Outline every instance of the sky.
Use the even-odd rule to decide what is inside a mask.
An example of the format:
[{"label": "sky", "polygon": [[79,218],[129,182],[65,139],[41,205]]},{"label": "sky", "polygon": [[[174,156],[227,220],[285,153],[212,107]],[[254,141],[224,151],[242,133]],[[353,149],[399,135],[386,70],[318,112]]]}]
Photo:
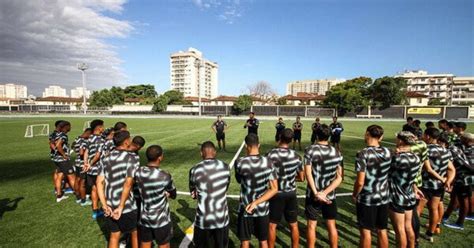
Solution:
[{"label": "sky", "polygon": [[422,69],[434,73],[452,73],[459,76],[474,76],[474,6],[471,0],[285,0],[67,0],[44,0],[32,1],[0,0],[0,82],[16,82],[28,85],[30,92],[38,95],[49,84],[59,84],[69,89],[79,85],[81,78],[75,64],[85,61],[91,67],[87,72],[89,88],[98,89],[115,85],[121,86],[146,83],[154,84],[158,92],[169,90],[169,54],[192,47],[201,50],[205,57],[219,64],[219,95],[237,95],[245,92],[247,86],[261,80],[269,82],[278,94],[285,94],[286,82],[305,79],[371,77],[392,76],[405,69]]}]

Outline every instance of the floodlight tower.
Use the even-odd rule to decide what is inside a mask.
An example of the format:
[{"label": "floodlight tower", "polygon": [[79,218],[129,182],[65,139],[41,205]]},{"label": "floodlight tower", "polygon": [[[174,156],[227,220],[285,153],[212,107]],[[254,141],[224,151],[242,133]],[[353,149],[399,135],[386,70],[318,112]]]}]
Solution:
[{"label": "floodlight tower", "polygon": [[201,74],[200,70],[204,65],[203,61],[199,59],[196,59],[194,63],[194,64],[197,69],[197,74],[198,92],[198,96],[199,116],[203,115],[202,114],[201,107]]},{"label": "floodlight tower", "polygon": [[86,93],[86,79],[85,70],[89,69],[88,68],[88,64],[84,63],[78,63],[77,66],[77,68],[81,71],[82,75],[82,79],[83,97],[83,113],[86,114],[87,110]]}]

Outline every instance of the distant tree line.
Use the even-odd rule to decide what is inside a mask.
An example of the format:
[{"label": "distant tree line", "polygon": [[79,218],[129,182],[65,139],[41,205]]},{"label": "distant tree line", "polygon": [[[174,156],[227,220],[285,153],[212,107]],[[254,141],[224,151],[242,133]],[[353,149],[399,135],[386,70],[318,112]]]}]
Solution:
[{"label": "distant tree line", "polygon": [[[353,111],[357,111],[368,106],[376,107],[380,109],[384,109],[394,105],[406,104],[406,79],[395,77],[383,77],[373,80],[368,77],[357,77],[331,87],[326,93],[326,99],[320,104],[323,107],[335,108],[340,115]],[[157,112],[161,112],[166,110],[167,105],[185,105],[190,103],[186,101],[182,92],[171,90],[159,95],[157,93],[154,86],[149,84],[142,84],[128,86],[124,88],[119,87],[115,87],[92,92],[90,99],[90,105],[96,107],[109,107],[116,105],[124,104],[125,98],[131,98],[140,99],[140,104],[154,105],[153,110]],[[283,105],[287,104],[286,98],[277,96],[270,83],[263,81],[259,81],[248,87],[246,93],[239,96],[233,106],[232,109],[235,114],[240,114],[249,110],[253,103],[253,101],[257,99],[265,103],[269,103]],[[429,103],[436,104],[436,100]]]}]

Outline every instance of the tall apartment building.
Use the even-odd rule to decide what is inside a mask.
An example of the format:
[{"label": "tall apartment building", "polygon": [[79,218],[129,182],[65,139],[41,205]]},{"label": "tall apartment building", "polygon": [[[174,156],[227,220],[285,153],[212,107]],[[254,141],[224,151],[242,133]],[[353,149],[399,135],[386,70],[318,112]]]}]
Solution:
[{"label": "tall apartment building", "polygon": [[291,95],[296,96],[298,92],[299,93],[301,92],[308,93],[315,93],[319,95],[325,95],[328,90],[333,86],[344,81],[343,79],[318,79],[314,80],[301,80],[290,82],[287,85],[287,95]]},{"label": "tall apartment building", "polygon": [[199,96],[211,99],[218,96],[218,64],[210,61],[204,58],[202,52],[193,48],[189,48],[188,51],[181,51],[171,54],[170,59],[170,75],[171,89],[181,91],[185,97],[195,97]]},{"label": "tall apartment building", "polygon": [[27,86],[23,85],[20,85],[9,83],[5,84],[0,84],[0,98],[20,99],[26,99],[27,97]]},{"label": "tall apartment building", "polygon": [[406,71],[396,76],[403,78],[407,80],[407,92],[418,92],[428,96],[429,99],[438,99],[444,103],[450,103],[452,86],[453,84],[454,74],[430,74],[426,71],[420,70],[416,70],[412,71]]},{"label": "tall apartment building", "polygon": [[68,97],[66,90],[66,89],[59,86],[53,85],[46,87],[42,95],[44,97]]},{"label": "tall apartment building", "polygon": [[452,90],[452,104],[474,104],[474,77],[454,77],[453,81]]},{"label": "tall apartment building", "polygon": [[[71,89],[70,94],[71,98],[82,98],[83,96],[83,87],[77,87],[73,89]],[[88,91],[86,88],[85,94],[86,98],[89,98],[91,93],[89,89]]]}]

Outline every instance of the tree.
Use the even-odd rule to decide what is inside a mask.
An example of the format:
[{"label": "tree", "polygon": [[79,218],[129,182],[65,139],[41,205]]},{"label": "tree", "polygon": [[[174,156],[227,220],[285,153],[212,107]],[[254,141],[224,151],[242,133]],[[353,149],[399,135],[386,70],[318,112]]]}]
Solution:
[{"label": "tree", "polygon": [[377,106],[381,109],[386,109],[393,105],[398,105],[404,103],[406,99],[406,80],[402,78],[396,77],[398,78],[390,77],[385,77],[376,79],[367,89],[367,97],[372,100],[372,105]]},{"label": "tree", "polygon": [[125,97],[125,93],[123,89],[121,87],[117,87],[113,86],[110,90],[110,92],[112,99],[112,105],[117,104],[123,104],[124,102]]},{"label": "tree", "polygon": [[339,115],[343,115],[348,112],[358,110],[366,106],[369,101],[365,98],[368,86],[372,83],[372,79],[367,77],[358,77],[333,86],[326,94],[326,97],[323,103],[324,106],[334,108],[337,110]]},{"label": "tree", "polygon": [[433,106],[439,106],[446,105],[446,103],[441,100],[443,99],[437,98],[432,98],[434,99],[430,99],[428,102],[428,105]]},{"label": "tree", "polygon": [[254,84],[249,86],[248,85],[248,90],[251,96],[253,96],[263,100],[269,100],[275,95],[275,91],[274,91],[269,83],[265,81],[259,81]]},{"label": "tree", "polygon": [[250,109],[253,103],[252,97],[249,95],[240,95],[236,101],[235,101],[233,106],[232,109],[234,113],[239,114],[243,113],[245,111],[251,110]]},{"label": "tree", "polygon": [[287,101],[285,97],[281,97],[277,99],[277,105],[287,105]]},{"label": "tree", "polygon": [[161,112],[166,111],[167,106],[169,101],[168,97],[164,95],[162,95],[156,98],[155,99],[152,110],[156,112]]},{"label": "tree", "polygon": [[139,85],[134,85],[128,86],[123,90],[127,98],[155,98],[157,94],[155,90],[155,89],[154,85],[149,85],[141,84]]},{"label": "tree", "polygon": [[184,98],[184,94],[182,92],[174,90],[170,90],[162,94],[168,98],[168,104],[173,105],[189,104],[186,102]]}]

